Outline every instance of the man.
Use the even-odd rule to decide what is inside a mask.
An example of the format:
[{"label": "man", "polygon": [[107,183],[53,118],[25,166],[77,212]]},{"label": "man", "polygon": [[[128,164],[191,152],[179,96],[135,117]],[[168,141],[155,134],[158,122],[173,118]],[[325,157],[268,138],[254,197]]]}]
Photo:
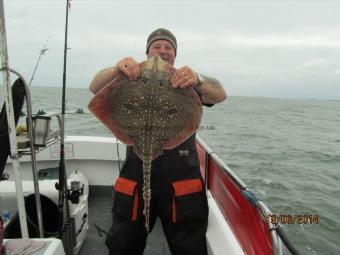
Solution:
[{"label": "man", "polygon": [[[150,231],[152,231],[157,216],[159,216],[172,254],[177,255],[207,255],[206,234],[208,218],[208,206],[202,178],[200,174],[198,156],[196,149],[194,134],[180,145],[171,150],[166,150],[152,162],[151,186],[152,194],[150,206]],[[129,254],[134,255],[143,254],[148,234],[145,227],[145,219],[143,215],[143,202],[142,193],[143,179],[142,162],[133,151],[132,147],[128,147],[126,160],[115,186],[115,196],[113,208],[113,224],[106,241],[111,255]],[[211,106],[226,99],[226,94],[222,86],[216,79],[201,75],[195,72],[188,65],[180,68],[175,72],[170,81],[173,87],[178,89],[192,87],[201,99],[203,105]],[[160,28],[150,34],[147,40],[146,52],[148,59],[156,54],[169,64],[174,65],[177,52],[177,42],[175,36],[168,30]],[[119,74],[125,74],[131,81],[140,78],[141,71],[137,62],[130,56],[117,62],[115,66],[101,70],[94,78],[90,86],[91,92],[96,93]]]}]

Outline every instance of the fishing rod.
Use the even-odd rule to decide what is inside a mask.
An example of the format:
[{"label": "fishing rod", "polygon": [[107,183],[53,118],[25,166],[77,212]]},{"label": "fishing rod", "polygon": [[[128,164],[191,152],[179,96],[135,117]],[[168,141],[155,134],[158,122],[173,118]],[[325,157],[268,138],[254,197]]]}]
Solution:
[{"label": "fishing rod", "polygon": [[30,86],[34,78],[35,73],[37,69],[39,63],[42,56],[43,55],[45,55],[45,52],[48,50],[47,45],[49,40],[51,36],[50,34],[47,40],[40,51],[40,53],[37,61],[32,75],[30,80],[29,85]]},{"label": "fishing rod", "polygon": [[[62,96],[62,101],[61,124],[60,152],[59,175],[59,183],[58,188],[59,192],[58,211],[58,219],[59,233],[59,237],[62,238],[63,232],[64,222],[68,222],[69,218],[69,214],[68,201],[65,198],[67,186],[65,166],[64,138],[65,134],[65,130],[64,119],[65,115],[66,93],[66,74],[67,54],[67,50],[68,50],[67,46],[68,26],[68,22],[69,0],[66,0],[66,18],[65,31],[64,54],[63,79]],[[64,204],[65,200],[66,200],[66,214],[64,218]]]},{"label": "fishing rod", "polygon": [[[51,36],[50,34],[46,42],[43,46],[41,50],[40,49],[40,53],[37,61],[33,72],[29,83],[29,85],[30,87],[32,82],[34,78],[34,76],[35,74],[39,63],[42,56],[43,55],[45,55],[45,52],[49,49],[45,47],[47,47],[47,44]],[[21,111],[20,116],[24,116],[26,115],[25,113]]]}]

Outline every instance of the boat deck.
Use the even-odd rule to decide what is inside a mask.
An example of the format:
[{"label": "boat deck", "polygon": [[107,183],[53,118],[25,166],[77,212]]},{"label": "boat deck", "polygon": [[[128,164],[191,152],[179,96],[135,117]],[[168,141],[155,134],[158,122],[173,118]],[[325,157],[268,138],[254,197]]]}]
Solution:
[{"label": "boat deck", "polygon": [[[90,187],[89,204],[89,228],[86,235],[84,243],[78,255],[87,255],[100,254],[102,255],[109,254],[108,248],[105,244],[106,234],[101,231],[102,229],[107,233],[112,223],[112,216],[111,212],[112,204],[112,198],[111,187],[107,187],[104,189],[100,189],[100,190]],[[144,255],[171,255],[164,235],[162,229],[160,222],[159,223],[158,219],[153,230],[149,235]]]}]

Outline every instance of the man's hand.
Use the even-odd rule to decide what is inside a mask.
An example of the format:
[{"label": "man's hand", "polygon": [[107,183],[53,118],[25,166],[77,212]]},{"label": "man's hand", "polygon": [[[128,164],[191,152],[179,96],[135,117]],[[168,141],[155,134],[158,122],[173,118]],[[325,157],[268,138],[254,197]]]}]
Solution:
[{"label": "man's hand", "polygon": [[127,57],[117,62],[116,66],[116,70],[120,71],[122,73],[127,76],[130,80],[130,81],[135,80],[137,80],[140,76],[141,75],[141,71],[139,65],[134,58],[131,57]]},{"label": "man's hand", "polygon": [[173,87],[176,88],[183,88],[192,87],[196,85],[197,85],[198,81],[197,75],[190,67],[186,66],[182,67],[175,72],[170,81]]}]

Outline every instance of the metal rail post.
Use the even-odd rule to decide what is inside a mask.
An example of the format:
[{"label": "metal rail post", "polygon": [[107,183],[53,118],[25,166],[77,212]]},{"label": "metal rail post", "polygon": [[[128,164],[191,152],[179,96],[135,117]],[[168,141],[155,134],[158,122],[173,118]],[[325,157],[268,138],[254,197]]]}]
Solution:
[{"label": "metal rail post", "polygon": [[5,21],[4,9],[3,0],[0,0],[0,40],[1,62],[3,70],[3,75],[4,85],[2,90],[5,98],[6,111],[7,117],[10,142],[10,146],[11,152],[10,157],[12,158],[12,162],[13,170],[15,174],[15,182],[20,223],[22,238],[28,238],[28,232],[26,216],[25,204],[24,200],[22,184],[22,180],[20,170],[19,156],[18,152],[16,136],[16,131],[14,117],[14,112],[12,98],[12,89],[10,79],[9,65],[8,61],[7,42],[6,34]]}]

